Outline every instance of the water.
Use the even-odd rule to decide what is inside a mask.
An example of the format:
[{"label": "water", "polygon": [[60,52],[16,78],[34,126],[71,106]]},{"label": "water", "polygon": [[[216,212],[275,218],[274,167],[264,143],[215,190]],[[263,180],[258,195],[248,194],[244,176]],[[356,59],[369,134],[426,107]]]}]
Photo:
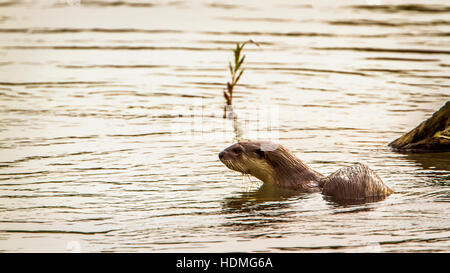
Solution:
[{"label": "water", "polygon": [[[450,6],[442,1],[411,2],[395,1],[301,2],[281,1],[153,1],[47,1],[0,1],[0,252],[208,252],[248,251],[257,252],[304,251],[323,252],[448,252],[450,248],[449,188],[450,153],[407,155],[392,152],[386,145],[427,118],[449,99],[450,51]],[[381,202],[353,205],[341,205],[326,200],[319,194],[290,194],[261,188],[255,178],[249,181],[221,164],[216,155],[235,138],[232,121],[222,119],[224,101],[222,91],[228,78],[227,65],[235,42],[256,40],[261,46],[246,45],[246,70],[235,92],[234,104],[241,121],[239,128],[247,139],[256,132],[242,122],[245,110],[271,111],[270,125],[278,140],[317,171],[326,174],[355,162],[365,162],[396,192]]]}]

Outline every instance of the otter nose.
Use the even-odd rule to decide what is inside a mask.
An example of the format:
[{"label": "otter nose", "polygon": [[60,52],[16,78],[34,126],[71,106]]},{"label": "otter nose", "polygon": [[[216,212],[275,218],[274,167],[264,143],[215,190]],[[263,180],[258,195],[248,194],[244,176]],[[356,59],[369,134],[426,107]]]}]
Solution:
[{"label": "otter nose", "polygon": [[222,159],[224,155],[224,151],[221,151],[219,154],[219,159]]}]

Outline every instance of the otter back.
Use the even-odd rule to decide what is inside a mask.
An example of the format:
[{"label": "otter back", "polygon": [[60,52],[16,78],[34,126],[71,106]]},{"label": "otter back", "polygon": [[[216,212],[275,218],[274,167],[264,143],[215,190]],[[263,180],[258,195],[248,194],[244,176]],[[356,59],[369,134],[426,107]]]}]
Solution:
[{"label": "otter back", "polygon": [[322,179],[319,185],[323,186],[322,194],[333,197],[337,199],[362,199],[374,197],[384,197],[389,195],[394,191],[386,185],[383,182],[377,174],[364,164],[359,163],[349,167],[342,168],[327,177]]}]

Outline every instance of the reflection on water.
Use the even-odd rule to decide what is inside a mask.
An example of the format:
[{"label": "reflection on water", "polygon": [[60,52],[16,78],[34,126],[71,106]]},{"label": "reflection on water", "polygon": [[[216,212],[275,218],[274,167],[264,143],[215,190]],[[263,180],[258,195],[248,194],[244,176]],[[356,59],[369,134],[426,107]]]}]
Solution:
[{"label": "reflection on water", "polygon": [[[421,252],[450,250],[449,187],[450,164],[448,153],[402,154],[392,152],[386,145],[428,117],[449,99],[450,50],[448,38],[450,5],[441,1],[380,1],[379,6],[364,0],[338,1],[227,1],[219,3],[214,1],[0,1],[0,252],[62,252],[75,250],[83,252],[278,251]],[[228,78],[227,64],[235,43],[254,39],[261,47],[246,47],[245,73],[235,91],[234,104],[243,138],[268,129],[277,134],[278,140],[314,169],[326,175],[358,161],[369,165],[396,192],[384,200],[360,204],[341,204],[325,198],[320,194],[300,194],[242,182],[239,174],[230,171],[218,160],[217,153],[233,142],[233,122],[222,118],[224,102],[222,91]],[[262,123],[254,127],[241,117],[251,108],[258,112]]]},{"label": "reflection on water", "polygon": [[408,153],[407,155],[407,159],[418,163],[422,168],[430,170],[437,170],[450,171],[450,154],[449,152],[445,152],[443,153]]},{"label": "reflection on water", "polygon": [[226,217],[228,221],[222,225],[235,231],[240,230],[246,231],[263,227],[272,226],[291,221],[289,215],[295,213],[289,210],[290,204],[295,201],[300,202],[303,198],[307,198],[305,194],[299,194],[292,191],[277,189],[273,187],[264,185],[261,187],[252,191],[243,192],[237,195],[226,198],[223,202],[223,213]]},{"label": "reflection on water", "polygon": [[311,195],[307,194],[303,194],[291,190],[285,189],[281,189],[268,185],[263,184],[263,185],[255,190],[242,192],[240,195],[226,198],[223,205],[225,213],[233,213],[237,212],[242,213],[247,213],[251,211],[265,210],[269,210],[274,207],[275,209],[289,207],[288,203],[282,202],[285,201],[294,199],[297,200],[307,198]]},{"label": "reflection on water", "polygon": [[386,196],[375,196],[369,197],[362,199],[339,199],[333,198],[329,196],[324,196],[324,199],[328,201],[336,204],[340,206],[357,205],[365,204],[369,203],[378,202],[383,200],[387,198]]}]

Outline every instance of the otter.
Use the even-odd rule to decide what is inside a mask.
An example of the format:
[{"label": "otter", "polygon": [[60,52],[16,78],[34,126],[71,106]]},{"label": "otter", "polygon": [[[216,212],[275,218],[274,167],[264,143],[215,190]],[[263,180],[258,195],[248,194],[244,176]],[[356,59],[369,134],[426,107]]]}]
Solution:
[{"label": "otter", "polygon": [[366,165],[359,163],[349,167],[342,168],[328,176],[326,176],[312,169],[293,154],[288,149],[281,145],[270,142],[250,141],[244,141],[233,144],[219,153],[219,158],[222,163],[230,169],[245,174],[252,175],[267,184],[273,185],[277,187],[290,189],[305,193],[309,193],[320,192],[324,195],[339,200],[360,200],[364,199],[369,200],[381,200],[393,193],[393,190],[386,185],[377,174]]}]

